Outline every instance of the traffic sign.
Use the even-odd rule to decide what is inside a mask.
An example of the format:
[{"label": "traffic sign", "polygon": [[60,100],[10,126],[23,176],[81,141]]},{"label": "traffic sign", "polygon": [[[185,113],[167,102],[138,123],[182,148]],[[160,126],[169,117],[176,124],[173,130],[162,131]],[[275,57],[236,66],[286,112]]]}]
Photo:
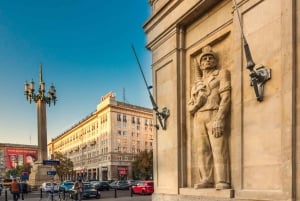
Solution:
[{"label": "traffic sign", "polygon": [[43,160],[43,165],[59,165],[60,163],[60,161],[58,160]]},{"label": "traffic sign", "polygon": [[47,171],[47,175],[52,175],[52,176],[56,175],[56,171]]},{"label": "traffic sign", "polygon": [[23,171],[22,170],[21,175],[22,180],[28,180],[29,178],[29,173],[27,171]]}]

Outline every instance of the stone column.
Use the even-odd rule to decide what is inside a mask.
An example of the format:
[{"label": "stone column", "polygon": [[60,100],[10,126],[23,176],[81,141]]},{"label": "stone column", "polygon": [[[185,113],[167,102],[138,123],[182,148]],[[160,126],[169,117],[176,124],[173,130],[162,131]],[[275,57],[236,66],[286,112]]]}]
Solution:
[{"label": "stone column", "polygon": [[38,100],[37,103],[37,119],[38,137],[38,161],[42,162],[43,160],[47,159],[47,135],[46,110],[46,105],[45,101],[41,100]]}]

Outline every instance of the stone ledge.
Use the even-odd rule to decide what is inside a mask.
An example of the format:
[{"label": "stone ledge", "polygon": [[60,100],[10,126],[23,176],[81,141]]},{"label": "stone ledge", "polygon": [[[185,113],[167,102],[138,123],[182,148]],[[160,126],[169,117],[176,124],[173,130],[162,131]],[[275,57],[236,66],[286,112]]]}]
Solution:
[{"label": "stone ledge", "polygon": [[233,189],[219,190],[214,189],[210,188],[203,189],[185,188],[180,188],[179,190],[179,194],[182,195],[190,195],[194,196],[209,197],[226,198],[233,198],[234,196],[234,191]]}]

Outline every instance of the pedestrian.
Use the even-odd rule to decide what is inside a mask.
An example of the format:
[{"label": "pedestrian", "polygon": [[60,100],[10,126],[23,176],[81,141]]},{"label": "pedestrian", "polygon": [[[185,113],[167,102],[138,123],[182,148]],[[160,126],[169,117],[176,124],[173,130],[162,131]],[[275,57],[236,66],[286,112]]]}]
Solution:
[{"label": "pedestrian", "polygon": [[230,92],[231,88],[229,71],[225,69],[218,69],[217,55],[212,50],[210,46],[203,47],[199,60],[200,62],[196,70],[196,79],[194,84],[191,89],[191,97],[188,106],[189,111],[193,117],[193,144],[195,156],[194,157],[197,161],[200,181],[194,185],[194,188],[209,188],[214,187],[218,190],[226,189],[230,188],[228,160],[229,160],[228,149],[228,133],[225,127],[227,122],[226,119],[230,109]]},{"label": "pedestrian", "polygon": [[18,200],[20,196],[20,185],[15,178],[14,178],[11,184],[11,192],[13,196],[13,200],[15,201],[19,201]]},{"label": "pedestrian", "polygon": [[84,185],[81,179],[79,179],[75,182],[74,187],[75,191],[76,189],[76,196],[78,201],[81,201],[82,199],[83,192],[84,188],[83,189]]}]

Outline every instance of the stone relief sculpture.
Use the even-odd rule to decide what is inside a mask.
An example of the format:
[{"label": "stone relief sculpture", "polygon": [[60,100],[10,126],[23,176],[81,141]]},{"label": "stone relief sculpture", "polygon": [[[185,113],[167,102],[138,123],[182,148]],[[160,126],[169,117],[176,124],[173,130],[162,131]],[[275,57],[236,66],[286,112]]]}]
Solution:
[{"label": "stone relief sculpture", "polygon": [[218,60],[217,55],[210,46],[207,46],[202,49],[198,64],[195,70],[196,76],[195,84],[191,88],[190,99],[188,103],[188,109],[193,118],[193,136],[195,136],[196,140],[192,139],[192,145],[194,148],[194,157],[197,161],[197,167],[199,170],[200,179],[199,183],[194,184],[194,189],[205,188],[211,188],[215,187],[217,190],[228,189],[230,188],[229,175],[229,166],[228,162],[229,158],[228,147],[228,134],[225,128],[227,114],[229,113],[230,107],[230,92],[231,90],[230,75],[229,71],[224,69],[218,69]]}]

